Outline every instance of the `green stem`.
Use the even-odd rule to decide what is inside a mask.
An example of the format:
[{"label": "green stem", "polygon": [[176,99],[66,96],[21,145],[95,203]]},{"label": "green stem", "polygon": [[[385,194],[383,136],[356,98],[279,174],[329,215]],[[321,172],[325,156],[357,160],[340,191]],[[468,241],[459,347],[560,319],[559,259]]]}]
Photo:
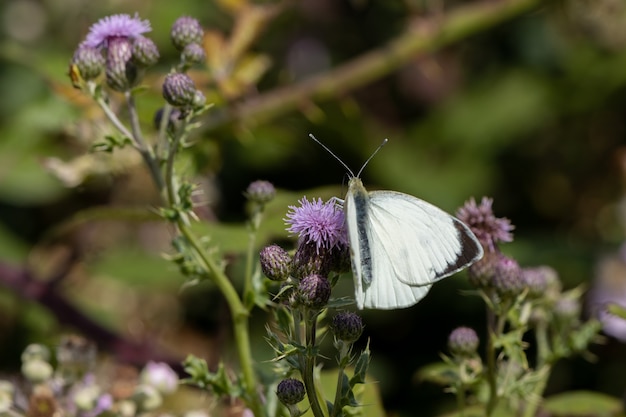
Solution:
[{"label": "green stem", "polygon": [[492,309],[487,309],[487,343],[486,350],[487,372],[487,380],[489,388],[489,396],[486,408],[486,414],[488,417],[492,415],[494,411],[498,401],[496,374],[497,371],[496,366],[496,352],[494,340],[496,332],[496,317]]},{"label": "green stem", "polygon": [[316,331],[317,313],[306,312],[305,316],[306,334],[307,342],[306,357],[304,361],[303,381],[306,389],[307,395],[314,417],[325,417],[328,415],[324,411],[319,401],[318,392],[315,385],[314,375],[316,360],[315,354],[316,336]]},{"label": "green stem", "polygon": [[[207,255],[206,251],[189,227],[187,216],[182,215],[176,220],[176,225],[181,234],[186,238],[202,265],[225,298],[233,320],[233,331],[240,365],[244,380],[246,393],[249,400],[248,404],[255,416],[265,416],[260,395],[257,389],[257,380],[253,364],[249,331],[249,313],[242,302],[236,290],[229,279],[211,257]],[[178,200],[176,189],[174,170],[174,158],[184,133],[177,133],[172,142],[166,162],[166,187],[167,196],[170,207],[176,207]],[[183,127],[179,132],[185,132]]]},{"label": "green stem", "polygon": [[333,410],[332,417],[337,417],[341,415],[342,408],[341,406],[341,395],[342,391],[343,377],[345,373],[345,368],[348,362],[347,358],[350,354],[350,350],[351,345],[341,341],[341,348],[339,354],[339,364],[337,376],[337,381]]},{"label": "green stem", "polygon": [[157,160],[150,146],[148,146],[144,139],[141,131],[139,119],[136,108],[134,97],[130,91],[125,91],[125,97],[129,113],[132,132],[133,133],[131,137],[136,147],[140,153],[144,161],[148,167],[159,192],[162,192],[165,186],[163,177]]},{"label": "green stem", "polygon": [[265,416],[260,395],[257,390],[257,380],[253,364],[249,334],[248,312],[241,301],[237,292],[228,278],[213,260],[206,253],[204,249],[188,226],[180,220],[177,225],[182,235],[187,239],[189,243],[201,260],[204,266],[211,276],[213,281],[225,298],[233,319],[233,331],[241,369],[243,376],[247,396],[250,400],[249,404],[255,416]]}]

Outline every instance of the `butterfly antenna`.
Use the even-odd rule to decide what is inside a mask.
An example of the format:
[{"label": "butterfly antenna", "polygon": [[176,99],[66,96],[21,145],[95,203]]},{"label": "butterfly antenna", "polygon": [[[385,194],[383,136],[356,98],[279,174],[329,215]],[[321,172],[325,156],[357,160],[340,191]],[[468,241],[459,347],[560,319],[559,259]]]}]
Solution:
[{"label": "butterfly antenna", "polygon": [[341,165],[345,167],[348,172],[351,176],[352,177],[354,177],[354,174],[350,168],[334,153],[325,145],[320,141],[312,134],[309,134],[310,138],[314,140],[317,143],[330,154],[337,160],[339,161]]},{"label": "butterfly antenna", "polygon": [[378,152],[388,141],[388,140],[386,137],[381,144],[378,147],[366,161],[358,172],[357,174],[357,178],[360,178],[360,176],[363,170],[367,165],[370,161]]}]

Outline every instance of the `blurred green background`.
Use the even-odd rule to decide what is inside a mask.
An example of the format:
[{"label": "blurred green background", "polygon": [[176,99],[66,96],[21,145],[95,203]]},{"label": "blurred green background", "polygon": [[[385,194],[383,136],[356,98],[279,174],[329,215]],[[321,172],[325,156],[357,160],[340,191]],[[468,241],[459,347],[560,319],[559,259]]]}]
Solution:
[{"label": "blurred green background", "polygon": [[[285,3],[254,37],[249,49],[252,61],[268,70],[230,96],[216,88],[207,69],[198,68],[196,77],[218,98],[215,113],[210,112],[180,166],[204,191],[200,213],[213,240],[226,257],[235,280],[245,244],[245,187],[255,179],[271,180],[281,192],[271,205],[259,244],[289,241],[281,223],[288,206],[302,196],[327,198],[345,192],[345,169],[307,136],[312,132],[356,172],[385,137],[390,141],[362,172],[368,189],[391,189],[416,195],[452,213],[470,197],[493,196],[496,215],[509,218],[516,227],[514,242],[502,248],[523,266],[550,265],[557,270],[566,287],[592,283],[597,262],[617,250],[624,238],[622,203],[626,165],[626,4],[619,0],[582,0],[546,1],[498,24],[485,23],[446,45],[419,54],[353,89],[331,91],[319,100],[305,97],[297,104],[265,114],[254,101],[280,89],[293,90],[314,75],[322,75],[413,30],[412,36],[420,36],[420,28],[434,31],[458,10],[477,12],[499,7],[505,0],[387,0],[304,0]],[[137,12],[152,23],[151,37],[159,47],[162,57],[138,102],[147,132],[152,133],[152,114],[161,105],[158,81],[177,57],[169,41],[169,27],[181,14],[198,18],[205,28],[228,35],[236,21],[231,6],[240,1],[168,1],[4,0],[0,8],[0,263],[30,270],[39,280],[50,279],[70,253],[79,253],[58,288],[91,319],[132,339],[154,338],[177,358],[188,352],[231,361],[225,305],[209,285],[180,291],[182,277],[161,255],[169,250],[169,231],[149,214],[158,202],[145,171],[130,154],[88,155],[89,144],[105,135],[109,129],[88,99],[72,88],[66,73],[72,53],[92,23],[109,14]],[[432,415],[453,408],[452,398],[435,386],[420,383],[413,375],[420,366],[437,360],[449,332],[458,325],[471,325],[482,333],[484,310],[480,300],[459,294],[468,287],[463,273],[436,285],[426,299],[411,309],[389,312],[365,311],[365,342],[371,337],[372,373],[383,396],[385,407],[392,415]],[[20,352],[29,341],[53,343],[60,333],[74,328],[47,307],[22,299],[7,285],[0,287],[0,369],[9,372],[18,368]],[[576,359],[557,365],[547,393],[586,388],[622,397],[626,383],[626,348],[610,337],[605,345],[594,348],[598,363]],[[262,338],[265,316],[260,311],[255,319],[259,362],[272,357]],[[243,105],[252,116],[216,121],[214,114]],[[353,285],[347,280],[336,291],[350,294]],[[113,208],[100,216],[93,208]],[[129,207],[148,214],[125,212]]]}]

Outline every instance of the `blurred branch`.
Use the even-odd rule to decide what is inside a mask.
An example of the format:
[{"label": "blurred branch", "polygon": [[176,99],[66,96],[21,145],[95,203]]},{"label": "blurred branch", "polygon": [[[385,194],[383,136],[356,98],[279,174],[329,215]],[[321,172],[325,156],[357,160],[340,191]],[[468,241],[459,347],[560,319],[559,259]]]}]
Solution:
[{"label": "blurred branch", "polygon": [[384,46],[362,55],[332,70],[310,78],[298,84],[282,87],[231,106],[211,112],[203,122],[203,129],[211,130],[226,124],[244,120],[248,122],[258,122],[274,118],[312,100],[321,101],[336,97],[388,75],[417,57],[437,50],[456,41],[484,31],[513,18],[533,10],[546,3],[546,0],[484,0],[483,2],[458,8],[442,16],[436,16],[429,20],[413,21],[404,33]]},{"label": "blurred branch", "polygon": [[28,269],[13,266],[0,261],[0,286],[7,288],[20,297],[39,304],[50,310],[57,320],[65,326],[76,329],[83,336],[96,342],[100,346],[114,354],[118,360],[140,366],[151,360],[168,362],[176,371],[182,371],[179,359],[159,351],[154,340],[146,340],[138,342],[129,340],[97,323],[87,316],[79,309],[71,303],[67,299],[59,290],[59,284],[70,271],[77,259],[76,253],[66,259],[58,272],[53,276],[45,280],[38,279],[32,275]]}]

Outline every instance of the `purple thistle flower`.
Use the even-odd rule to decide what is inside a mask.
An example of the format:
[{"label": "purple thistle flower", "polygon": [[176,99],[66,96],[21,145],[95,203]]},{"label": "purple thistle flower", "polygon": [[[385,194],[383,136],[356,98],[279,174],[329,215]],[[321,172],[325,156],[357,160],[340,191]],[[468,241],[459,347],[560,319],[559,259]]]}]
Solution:
[{"label": "purple thistle flower", "polygon": [[137,13],[133,18],[127,14],[119,14],[108,16],[101,19],[90,27],[89,32],[84,42],[86,46],[95,47],[107,47],[110,39],[115,38],[126,38],[133,39],[140,36],[144,33],[151,31],[151,26],[149,20],[140,20]]},{"label": "purple thistle flower", "polygon": [[320,199],[309,202],[305,197],[299,200],[300,207],[293,206],[289,206],[290,210],[287,214],[287,219],[284,220],[288,226],[287,231],[297,234],[303,242],[314,244],[318,252],[321,248],[328,249],[339,248],[343,245],[347,245],[347,232],[345,224],[345,217],[343,211],[336,207],[335,203],[331,201],[324,203]]},{"label": "purple thistle flower", "polygon": [[512,231],[514,227],[507,218],[496,218],[492,209],[493,199],[483,197],[479,206],[473,198],[466,202],[456,213],[457,218],[467,225],[474,233],[483,246],[490,251],[494,251],[496,242],[511,242],[513,239]]}]

